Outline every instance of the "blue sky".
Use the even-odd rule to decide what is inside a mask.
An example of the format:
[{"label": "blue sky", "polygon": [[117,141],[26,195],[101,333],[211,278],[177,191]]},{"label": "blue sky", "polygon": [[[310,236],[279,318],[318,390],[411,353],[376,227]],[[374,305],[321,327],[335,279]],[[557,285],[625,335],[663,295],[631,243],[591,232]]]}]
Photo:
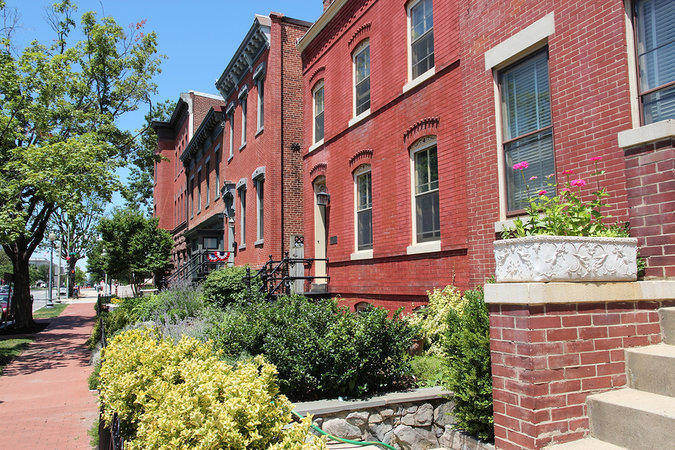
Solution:
[{"label": "blue sky", "polygon": [[[158,32],[160,52],[167,56],[162,65],[162,73],[155,79],[159,90],[152,100],[156,102],[166,99],[177,100],[180,92],[195,90],[208,93],[217,93],[214,83],[224,69],[251,25],[255,13],[266,14],[275,11],[301,20],[316,21],[323,9],[322,0],[258,0],[252,1],[208,0],[74,0],[78,7],[78,16],[85,11],[94,10],[99,15],[113,16],[118,23],[124,26],[146,19],[145,30]],[[7,0],[7,5],[18,9],[21,19],[21,26],[16,35],[18,42],[24,44],[34,39],[47,43],[54,37],[45,18],[45,9],[57,0]],[[142,126],[145,111],[138,111],[125,116],[119,124],[126,129],[135,130]],[[113,205],[119,204],[121,199],[115,198]],[[126,171],[121,169],[120,176],[124,178]]]}]

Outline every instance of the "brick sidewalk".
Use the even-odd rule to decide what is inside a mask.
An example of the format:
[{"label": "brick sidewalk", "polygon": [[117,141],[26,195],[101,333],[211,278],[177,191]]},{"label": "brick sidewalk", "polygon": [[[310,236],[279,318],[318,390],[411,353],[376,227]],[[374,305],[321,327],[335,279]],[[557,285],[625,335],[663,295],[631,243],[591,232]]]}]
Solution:
[{"label": "brick sidewalk", "polygon": [[0,378],[0,449],[90,449],[88,430],[97,418],[98,408],[94,393],[88,390],[87,379],[91,371],[89,364],[90,352],[86,345],[94,320],[94,308],[92,303],[70,304],[59,317],[54,319],[46,330],[38,334],[35,341],[16,359],[7,366]]}]

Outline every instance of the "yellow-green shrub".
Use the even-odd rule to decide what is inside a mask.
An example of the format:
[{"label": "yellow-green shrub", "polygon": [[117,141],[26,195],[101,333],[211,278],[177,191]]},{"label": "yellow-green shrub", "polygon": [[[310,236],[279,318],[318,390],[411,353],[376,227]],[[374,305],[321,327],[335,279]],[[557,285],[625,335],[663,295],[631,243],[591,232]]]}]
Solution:
[{"label": "yellow-green shrub", "polygon": [[[221,361],[210,346],[191,338],[183,338],[177,343],[159,338],[155,330],[142,329],[124,332],[114,337],[105,351],[101,374],[101,398],[105,421],[110,424],[113,412],[117,412],[120,418],[122,431],[130,448],[203,448],[258,449],[277,445],[290,449],[303,448],[308,424],[286,427],[291,421],[292,404],[278,390],[276,369],[259,357],[233,366]],[[312,446],[321,447],[323,442],[315,442]]]},{"label": "yellow-green shrub", "polygon": [[428,293],[429,302],[426,308],[413,315],[409,316],[409,321],[414,325],[418,326],[421,331],[422,336],[433,354],[440,354],[440,343],[441,337],[447,333],[449,325],[449,317],[451,313],[461,311],[466,303],[460,290],[453,286],[447,286],[441,289],[436,288]]}]

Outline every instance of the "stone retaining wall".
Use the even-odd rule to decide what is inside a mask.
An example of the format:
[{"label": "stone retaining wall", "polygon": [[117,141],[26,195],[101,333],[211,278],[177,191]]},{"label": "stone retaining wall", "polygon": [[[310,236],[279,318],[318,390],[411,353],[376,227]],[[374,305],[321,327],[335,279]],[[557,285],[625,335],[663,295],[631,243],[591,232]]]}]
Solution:
[{"label": "stone retaining wall", "polygon": [[302,415],[312,414],[316,425],[326,432],[339,437],[355,440],[377,440],[401,449],[429,449],[441,447],[455,449],[492,449],[493,445],[482,443],[453,429],[454,418],[452,414],[453,402],[448,397],[451,393],[438,388],[426,388],[400,393],[394,393],[361,401],[328,400],[295,404],[295,411]]}]

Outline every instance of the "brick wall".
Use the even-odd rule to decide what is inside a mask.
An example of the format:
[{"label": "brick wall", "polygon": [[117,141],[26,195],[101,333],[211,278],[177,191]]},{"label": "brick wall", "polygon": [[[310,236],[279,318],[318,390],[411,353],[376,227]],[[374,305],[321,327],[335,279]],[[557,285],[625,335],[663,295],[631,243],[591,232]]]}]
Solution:
[{"label": "brick wall", "polygon": [[656,278],[675,277],[675,147],[672,139],[647,145],[626,149],[625,156],[631,235],[638,237],[639,255],[646,259],[645,277]]},{"label": "brick wall", "polygon": [[[337,237],[337,244],[328,246],[330,290],[346,297],[387,295],[395,296],[403,292],[413,300],[420,300],[427,289],[449,283],[454,270],[456,283],[465,288],[482,283],[494,270],[493,245],[496,222],[506,218],[499,205],[498,146],[493,71],[485,69],[485,52],[553,11],[556,31],[548,38],[549,73],[556,169],[559,179],[563,170],[572,169],[575,175],[587,179],[595,168],[588,158],[601,155],[605,174],[598,180],[610,193],[608,212],[618,220],[628,221],[628,199],[623,150],[617,146],[617,132],[633,127],[630,108],[624,7],[621,1],[586,2],[546,0],[532,4],[514,0],[476,0],[463,4],[434,1],[435,77],[404,95],[401,90],[407,79],[406,11],[404,3],[385,0],[349,1],[302,53],[304,89],[304,171],[305,187],[304,212],[308,254],[312,254],[314,223],[312,181],[319,175],[325,175],[331,202],[329,209],[328,237]],[[414,137],[430,134],[438,135],[438,151],[442,252],[421,259],[405,256],[405,247],[411,243],[410,163],[407,149],[412,141],[402,136],[426,118],[433,118],[435,126],[419,128]],[[372,151],[372,170],[374,259],[350,262],[349,254],[354,250],[353,167],[347,162],[364,148]],[[352,114],[351,50],[364,38],[370,39],[371,65],[371,116],[355,126],[347,126]],[[312,143],[312,89],[320,79],[325,82],[325,144],[308,154],[307,150]],[[583,194],[590,196],[595,183],[589,183]]]},{"label": "brick wall", "polygon": [[655,344],[661,341],[657,310],[660,306],[672,306],[675,302],[643,301],[573,303],[536,305],[490,304],[490,339],[492,366],[495,431],[495,443],[498,448],[540,448],[552,443],[572,441],[587,435],[590,429],[585,398],[590,394],[627,385],[624,348]]}]

